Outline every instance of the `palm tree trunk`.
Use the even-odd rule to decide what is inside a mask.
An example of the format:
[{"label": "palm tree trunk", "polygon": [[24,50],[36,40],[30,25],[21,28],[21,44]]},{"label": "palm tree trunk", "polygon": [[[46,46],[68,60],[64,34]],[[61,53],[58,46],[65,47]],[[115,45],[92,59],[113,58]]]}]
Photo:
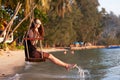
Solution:
[{"label": "palm tree trunk", "polygon": [[6,34],[4,39],[2,43],[3,43],[7,40],[8,36],[9,33],[12,25],[15,18],[18,13],[18,12],[20,9],[22,4],[18,3],[16,8],[14,16],[12,18],[3,32],[0,36],[6,31]]}]

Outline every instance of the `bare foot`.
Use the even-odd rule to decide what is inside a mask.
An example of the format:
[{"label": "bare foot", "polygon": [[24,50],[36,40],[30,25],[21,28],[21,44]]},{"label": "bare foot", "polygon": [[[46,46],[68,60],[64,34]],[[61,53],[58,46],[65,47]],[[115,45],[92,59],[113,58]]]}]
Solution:
[{"label": "bare foot", "polygon": [[68,64],[68,66],[66,66],[66,68],[69,72],[69,70],[74,68],[78,65],[76,64]]}]

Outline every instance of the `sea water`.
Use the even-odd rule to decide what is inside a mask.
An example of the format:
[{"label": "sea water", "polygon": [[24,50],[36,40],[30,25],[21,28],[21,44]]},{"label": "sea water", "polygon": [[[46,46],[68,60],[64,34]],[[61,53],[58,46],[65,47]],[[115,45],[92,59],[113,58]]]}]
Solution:
[{"label": "sea water", "polygon": [[20,74],[16,74],[12,77],[8,77],[3,79],[4,80],[19,80],[20,78]]},{"label": "sea water", "polygon": [[75,51],[74,54],[65,54],[62,52],[56,52],[52,55],[54,55],[58,58],[66,62],[73,63],[77,64],[77,66],[71,70],[70,71],[66,71],[63,67],[58,67],[60,66],[55,65],[48,61],[41,63],[33,64],[35,63],[28,63],[23,66],[23,68],[20,72],[16,72],[16,73],[17,74],[12,77],[6,77],[3,79],[0,78],[0,80],[120,80],[120,49],[93,49],[91,50],[87,50]]},{"label": "sea water", "polygon": [[88,70],[85,70],[81,68],[81,67],[76,65],[75,68],[79,69],[78,70],[78,74],[80,78],[84,79],[90,77],[90,74]]},{"label": "sea water", "polygon": [[[79,77],[80,80],[86,80],[86,78],[90,78],[90,74],[88,70],[85,70],[80,67],[81,66],[76,65],[75,68],[74,68],[71,70],[77,69],[77,73]],[[21,78],[22,74],[16,74],[12,77],[9,77],[6,79],[3,80],[20,80],[20,76]],[[60,76],[64,78],[65,77],[67,76]],[[30,63],[29,62],[29,64],[30,64]],[[27,66],[27,68],[28,68],[28,67]],[[25,69],[26,69],[26,68],[25,67]]]}]

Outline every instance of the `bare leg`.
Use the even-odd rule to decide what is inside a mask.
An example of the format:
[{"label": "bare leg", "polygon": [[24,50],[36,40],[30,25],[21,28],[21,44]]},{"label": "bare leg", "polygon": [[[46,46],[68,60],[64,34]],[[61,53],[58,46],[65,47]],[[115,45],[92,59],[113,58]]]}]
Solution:
[{"label": "bare leg", "polygon": [[68,70],[71,68],[73,68],[77,65],[75,64],[70,64],[66,63],[55,57],[51,54],[50,53],[48,59],[54,63],[60,66],[64,67]]}]

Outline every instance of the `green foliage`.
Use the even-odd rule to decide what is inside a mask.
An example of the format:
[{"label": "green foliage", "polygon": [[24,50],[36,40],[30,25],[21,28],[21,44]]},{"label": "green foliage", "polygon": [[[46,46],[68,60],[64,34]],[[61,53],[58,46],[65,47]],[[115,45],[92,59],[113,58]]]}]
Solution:
[{"label": "green foliage", "polygon": [[[105,27],[117,23],[117,26],[119,26],[119,18],[118,20],[113,17],[112,15],[112,20],[110,20],[106,14],[106,12],[104,8],[99,12],[97,8],[99,4],[98,1],[99,0],[76,0],[77,5],[72,6],[72,11],[68,13],[67,12],[67,11],[63,9],[63,11],[66,11],[64,15],[64,18],[59,17],[56,11],[57,6],[56,6],[58,1],[56,0],[51,0],[46,6],[46,7],[49,6],[49,10],[45,10],[44,12],[41,1],[35,0],[31,2],[35,3],[37,6],[38,7],[34,10],[34,14],[33,12],[35,18],[40,18],[43,24],[45,29],[44,44],[48,44],[52,46],[54,43],[54,45],[67,46],[71,43],[75,41],[78,41],[93,42],[107,44],[111,43],[114,41],[114,45],[116,42],[116,44],[120,43],[120,39],[119,41],[120,35],[119,37],[120,32],[119,31],[120,29],[117,29],[116,34],[114,37],[114,39],[108,36],[109,37],[104,37],[106,34],[103,35]],[[4,6],[4,7],[0,9],[1,13],[0,12],[0,17],[6,19],[6,20],[10,20],[10,17],[12,17],[15,10],[15,8],[18,2],[20,2],[24,5],[22,5],[22,9],[19,12],[12,26],[12,29],[25,17],[24,12],[26,10],[25,7],[26,4],[25,4],[24,0],[6,0],[8,1],[2,0],[2,6]],[[24,33],[28,30],[28,26],[30,22],[28,17],[28,19],[21,24],[19,28],[15,31],[14,36],[15,40],[17,37],[19,41],[17,42],[22,41],[22,40]],[[24,48],[21,46],[17,46],[19,49]],[[28,6],[31,7],[33,6]],[[107,21],[107,26],[106,24]],[[60,11],[59,9],[58,11]],[[13,45],[12,47],[14,47]],[[62,10],[62,7],[61,8]],[[113,23],[110,23],[111,22]]]},{"label": "green foliage", "polygon": [[50,19],[47,26],[49,26],[44,30],[48,30],[46,31],[46,35],[45,39],[47,39],[46,42],[49,43],[51,42],[53,44],[63,44],[67,45],[75,41],[83,41],[92,42],[97,41],[98,37],[101,32],[102,28],[100,24],[101,16],[102,15],[98,12],[97,8],[98,4],[96,3],[99,3],[95,0],[93,1],[83,0],[76,0],[77,2],[78,8],[77,6],[73,6],[72,8],[72,12],[70,13],[65,14],[65,15],[64,19],[59,18],[56,14],[55,16],[55,11],[54,14],[49,15],[49,19]]},{"label": "green foliage", "polygon": [[0,49],[3,49],[4,47],[4,46],[1,42],[0,44]]},{"label": "green foliage", "polygon": [[16,46],[16,42],[14,42],[11,44],[3,43],[5,44],[0,43],[0,49],[6,50],[8,47],[9,50],[13,50],[22,49],[23,51],[24,47],[25,46],[21,45]]},{"label": "green foliage", "polygon": [[8,44],[8,48],[11,50],[16,50],[16,42],[15,41],[10,44]]},{"label": "green foliage", "polygon": [[22,45],[16,46],[17,49],[19,49],[23,50],[24,48],[24,46]]},{"label": "green foliage", "polygon": [[2,44],[1,42],[0,44],[0,49],[6,50],[8,48],[8,44],[6,43]]},{"label": "green foliage", "polygon": [[0,18],[7,20],[11,19],[10,18],[10,14],[4,9],[0,8]]},{"label": "green foliage", "polygon": [[83,16],[82,17],[80,29],[82,30],[80,30],[81,36],[83,41],[92,42],[97,40],[97,36],[99,36],[100,31],[99,27],[100,29],[99,25],[100,27],[99,22],[100,24],[100,18],[99,18],[101,14],[100,15],[97,8],[98,6],[98,1],[96,0],[92,1],[86,0],[76,0],[78,5],[80,5],[79,8],[81,12],[81,13]]},{"label": "green foliage", "polygon": [[111,12],[110,14],[107,14],[103,16],[102,21],[102,22],[103,27],[104,25],[102,33],[100,36],[101,37],[100,40],[103,40],[107,42],[107,44],[120,44],[120,35],[119,37],[120,33],[120,26],[119,28],[120,24],[120,19],[115,15],[113,15],[115,14]]},{"label": "green foliage", "polygon": [[48,18],[46,14],[38,9],[36,8],[34,11],[35,16],[34,14],[35,18],[40,18],[44,23],[48,22]]}]

